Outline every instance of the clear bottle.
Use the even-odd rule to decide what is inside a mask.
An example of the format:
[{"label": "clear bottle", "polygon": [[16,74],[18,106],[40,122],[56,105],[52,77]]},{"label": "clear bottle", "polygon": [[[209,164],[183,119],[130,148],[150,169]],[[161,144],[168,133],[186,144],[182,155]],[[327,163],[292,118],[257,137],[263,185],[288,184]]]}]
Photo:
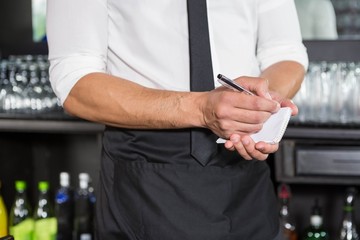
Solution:
[{"label": "clear bottle", "polygon": [[60,172],[60,187],[57,191],[55,197],[55,214],[57,221],[57,240],[68,240],[72,239],[73,226],[74,210],[74,205],[73,192],[70,186],[70,177],[69,173],[65,172]]},{"label": "clear bottle", "polygon": [[25,181],[17,180],[19,181],[15,181],[15,185],[16,193],[15,199],[10,211],[9,218],[9,231],[12,236],[17,240],[31,240],[33,236],[34,223],[32,215],[31,205],[27,197],[26,191],[27,185]]},{"label": "clear bottle", "polygon": [[344,202],[343,211],[343,220],[342,218],[339,240],[358,240],[360,239],[358,233],[357,233],[355,217],[354,212],[354,205],[355,199],[357,192],[355,188],[354,187],[350,187],[346,189],[346,194]]},{"label": "clear bottle", "polygon": [[290,187],[286,184],[282,183],[279,187],[278,192],[278,196],[280,203],[280,228],[284,240],[297,240],[298,236],[296,232],[295,225],[292,223],[289,208],[289,204],[291,196],[291,194]]},{"label": "clear bottle", "polygon": [[57,222],[55,217],[54,210],[49,193],[49,183],[46,181],[40,181],[38,184],[38,188],[39,192],[38,201],[34,213],[35,225],[34,232],[34,236],[33,240],[55,240],[56,238],[57,226]]},{"label": "clear bottle", "polygon": [[323,219],[321,211],[321,207],[319,206],[318,201],[319,200],[315,199],[315,203],[313,207],[312,206],[312,210],[310,218],[310,223],[309,227],[305,230],[304,240],[314,240],[318,239],[323,240],[327,240],[329,239],[329,235],[327,231],[323,228]]},{"label": "clear bottle", "polygon": [[90,178],[89,174],[85,173],[79,173],[79,187],[75,193],[75,211],[74,224],[75,240],[93,240],[93,224],[94,216],[93,218],[94,213],[93,204],[90,191],[89,193],[89,184]]},{"label": "clear bottle", "polygon": [[3,237],[7,235],[8,233],[8,215],[7,210],[2,197],[1,192],[1,180],[0,182],[0,237]]}]

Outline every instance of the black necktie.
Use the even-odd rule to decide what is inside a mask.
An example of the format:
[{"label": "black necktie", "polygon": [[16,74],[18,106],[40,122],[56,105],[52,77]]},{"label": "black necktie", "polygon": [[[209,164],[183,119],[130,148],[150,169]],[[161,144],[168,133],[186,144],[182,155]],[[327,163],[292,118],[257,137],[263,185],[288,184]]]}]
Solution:
[{"label": "black necktie", "polygon": [[[206,0],[187,0],[188,19],[189,31],[190,70],[190,87],[191,91],[208,91],[214,89],[213,75],[209,37]],[[207,129],[199,129],[191,129],[191,155],[200,163],[205,166],[211,158],[212,155],[216,152],[217,146],[216,142],[217,136]]]}]

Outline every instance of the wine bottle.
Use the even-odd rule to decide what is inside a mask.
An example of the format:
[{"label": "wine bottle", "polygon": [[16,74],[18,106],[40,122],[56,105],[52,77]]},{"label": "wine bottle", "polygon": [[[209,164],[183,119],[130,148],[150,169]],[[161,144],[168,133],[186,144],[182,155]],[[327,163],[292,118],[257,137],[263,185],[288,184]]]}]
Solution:
[{"label": "wine bottle", "polygon": [[348,187],[346,191],[346,195],[344,201],[343,212],[343,216],[341,224],[340,235],[338,239],[341,240],[358,240],[360,239],[357,231],[355,218],[354,209],[354,205],[355,199],[357,192],[355,188],[353,187]]},{"label": "wine bottle", "polygon": [[75,194],[75,211],[74,224],[75,240],[93,240],[93,216],[94,212],[93,205],[90,192],[89,191],[89,184],[90,178],[87,173],[79,173],[79,186]]},{"label": "wine bottle", "polygon": [[318,199],[315,199],[315,203],[313,207],[312,206],[312,210],[310,218],[310,223],[309,227],[305,230],[304,240],[315,240],[317,239],[322,240],[326,240],[330,237],[329,236],[328,232],[323,228],[323,219],[321,211],[321,208],[318,203]]},{"label": "wine bottle", "polygon": [[56,240],[57,223],[54,212],[54,210],[51,200],[50,202],[49,189],[49,183],[46,181],[40,181],[38,184],[38,188],[39,192],[38,201],[34,213],[35,225],[34,232],[34,236],[33,240]]},{"label": "wine bottle", "polygon": [[291,194],[290,187],[286,184],[282,183],[279,187],[278,191],[278,195],[280,202],[280,230],[282,234],[284,240],[297,240],[298,236],[296,232],[295,225],[292,223],[291,218],[289,207],[290,197],[291,199]]},{"label": "wine bottle", "polygon": [[55,214],[57,221],[57,240],[71,240],[72,238],[73,227],[74,207],[73,191],[70,187],[70,177],[69,173],[65,172],[60,172],[60,187],[57,191],[55,197]]},{"label": "wine bottle", "polygon": [[9,216],[9,231],[12,236],[17,240],[32,240],[33,235],[34,223],[32,216],[31,205],[27,197],[26,188],[27,190],[27,185],[25,181],[18,180],[14,182],[16,191],[15,199],[12,205]]},{"label": "wine bottle", "polygon": [[3,237],[7,235],[8,233],[8,219],[7,214],[8,216],[7,210],[2,197],[1,192],[1,180],[0,182],[0,237]]}]

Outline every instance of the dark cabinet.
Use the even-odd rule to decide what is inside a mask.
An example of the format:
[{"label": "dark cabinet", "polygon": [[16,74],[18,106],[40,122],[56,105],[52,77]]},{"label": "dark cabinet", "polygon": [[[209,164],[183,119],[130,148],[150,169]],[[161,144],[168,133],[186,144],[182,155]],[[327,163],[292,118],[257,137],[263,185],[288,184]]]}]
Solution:
[{"label": "dark cabinet", "polygon": [[5,204],[9,208],[15,194],[14,183],[15,179],[23,179],[27,181],[29,186],[29,197],[31,201],[35,200],[37,192],[37,182],[41,180],[49,180],[52,193],[59,185],[59,173],[62,171],[68,171],[71,176],[71,186],[78,186],[78,174],[81,172],[86,172],[90,174],[94,188],[97,184],[100,164],[101,141],[103,126],[98,124],[77,120],[69,120],[65,121],[59,120],[7,119],[0,119],[0,177],[2,181],[2,192],[4,196]]},{"label": "dark cabinet", "polygon": [[279,151],[275,155],[275,168],[277,181],[292,183],[325,184],[356,185],[360,185],[360,130],[356,129],[337,128],[291,127],[286,132],[283,141],[281,142]]},{"label": "dark cabinet", "polygon": [[[343,201],[347,187],[360,185],[360,130],[356,128],[348,128],[310,127],[290,126],[287,130],[281,143],[279,150],[274,156],[274,175],[275,183],[285,182],[291,186],[292,192],[292,197],[290,207],[299,235],[303,234],[304,229],[308,226],[310,217],[311,209],[314,203],[315,199],[318,199],[323,210],[324,221],[324,225],[330,234],[330,239],[335,239],[338,237],[343,211]],[[358,196],[355,203],[355,214],[360,217],[360,200]]]}]

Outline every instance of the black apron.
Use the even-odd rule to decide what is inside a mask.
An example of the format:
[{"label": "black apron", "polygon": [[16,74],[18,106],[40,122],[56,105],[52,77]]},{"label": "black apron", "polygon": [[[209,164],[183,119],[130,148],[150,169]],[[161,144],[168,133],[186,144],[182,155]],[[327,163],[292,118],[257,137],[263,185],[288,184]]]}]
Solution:
[{"label": "black apron", "polygon": [[98,240],[233,240],[273,240],[278,232],[278,219],[277,202],[267,163],[263,161],[245,161],[236,153],[226,150],[221,143],[218,147],[218,154],[204,167],[190,156],[189,142],[190,136],[190,130],[167,130],[155,131],[122,129],[107,127],[104,133],[100,180],[100,187],[98,191],[96,236]]}]

